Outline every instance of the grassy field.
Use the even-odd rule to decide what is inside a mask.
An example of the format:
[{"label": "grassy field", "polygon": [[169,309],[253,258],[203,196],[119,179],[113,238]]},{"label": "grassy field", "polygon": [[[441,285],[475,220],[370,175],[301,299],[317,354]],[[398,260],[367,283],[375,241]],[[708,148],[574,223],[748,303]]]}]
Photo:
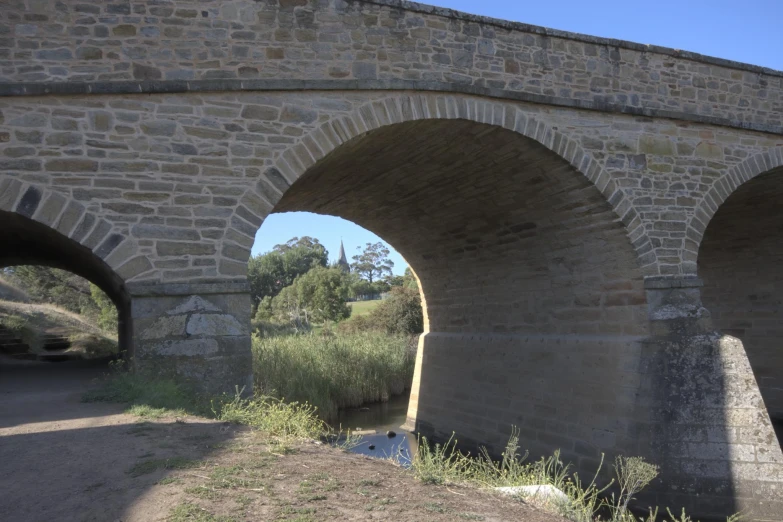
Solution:
[{"label": "grassy field", "polygon": [[253,355],[256,392],[273,395],[288,401],[306,402],[316,407],[320,416],[325,419],[334,418],[339,408],[359,406],[364,403],[386,400],[392,395],[401,393],[411,384],[415,355],[408,337],[373,333],[345,335],[321,335],[312,334],[267,338],[253,336]]},{"label": "grassy field", "polygon": [[352,308],[351,317],[359,316],[368,314],[380,304],[383,300],[373,300],[369,301],[363,301],[349,302],[348,305]]}]

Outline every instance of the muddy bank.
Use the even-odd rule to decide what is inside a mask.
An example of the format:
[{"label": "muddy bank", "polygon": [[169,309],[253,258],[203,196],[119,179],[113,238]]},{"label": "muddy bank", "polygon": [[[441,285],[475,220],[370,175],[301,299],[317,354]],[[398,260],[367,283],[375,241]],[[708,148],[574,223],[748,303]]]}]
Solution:
[{"label": "muddy bank", "polygon": [[563,522],[559,519],[521,503],[469,488],[422,485],[401,467],[311,442],[287,446],[273,445],[263,435],[242,427],[192,417],[161,419],[147,422],[123,413],[123,405],[79,402],[92,379],[101,375],[106,367],[83,361],[59,363],[0,364],[0,491],[0,520],[12,522],[121,520],[125,522],[184,519],[211,514],[228,521],[259,520],[423,520],[444,521],[461,520]]}]

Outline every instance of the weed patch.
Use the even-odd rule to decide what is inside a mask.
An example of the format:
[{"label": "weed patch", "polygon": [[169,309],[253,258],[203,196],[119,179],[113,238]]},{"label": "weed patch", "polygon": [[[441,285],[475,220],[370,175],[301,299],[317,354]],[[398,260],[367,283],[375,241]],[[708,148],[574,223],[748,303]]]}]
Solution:
[{"label": "weed patch", "polygon": [[[519,455],[519,431],[514,426],[500,461],[492,459],[484,447],[475,458],[456,450],[457,442],[453,435],[445,444],[431,444],[424,438],[420,438],[418,451],[412,462],[412,469],[415,476],[424,483],[437,484],[460,483],[489,488],[496,487],[547,485],[555,487],[565,494],[566,499],[548,499],[538,505],[575,522],[695,522],[683,512],[677,517],[667,509],[668,518],[658,519],[659,508],[652,508],[647,518],[637,518],[629,509],[629,505],[636,495],[658,476],[658,468],[639,457],[616,457],[614,464],[615,478],[605,485],[599,485],[597,481],[604,459],[590,482],[583,482],[576,473],[572,473],[569,465],[562,462],[558,450],[552,456],[533,462],[526,462],[527,454]],[[430,503],[423,507],[433,512],[443,507],[441,503]],[[457,515],[463,519],[480,520],[468,512]],[[738,522],[739,515],[728,517],[727,522]],[[607,492],[613,485],[615,490],[611,495]]]},{"label": "weed patch", "polygon": [[[307,404],[287,403],[273,397],[259,396],[248,399],[242,397],[239,389],[235,395],[226,395],[210,398],[194,394],[184,386],[172,380],[162,379],[150,379],[140,375],[123,371],[115,371],[102,380],[98,387],[87,392],[81,399],[85,402],[116,402],[128,404],[127,412],[143,419],[154,419],[166,416],[178,416],[195,415],[250,426],[282,441],[312,439],[318,438],[324,434],[327,428],[315,413],[315,409]],[[142,424],[130,429],[139,435],[146,435],[153,427]]]}]

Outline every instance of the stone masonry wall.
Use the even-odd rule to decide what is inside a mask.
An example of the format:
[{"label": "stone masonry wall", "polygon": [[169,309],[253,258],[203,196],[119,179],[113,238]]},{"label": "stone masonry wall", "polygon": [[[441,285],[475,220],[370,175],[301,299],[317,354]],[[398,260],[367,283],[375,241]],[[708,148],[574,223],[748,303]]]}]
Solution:
[{"label": "stone masonry wall", "polygon": [[38,0],[9,0],[0,14],[0,71],[6,82],[74,82],[115,80],[182,81],[226,79],[409,81],[436,88],[438,84],[497,90],[536,98],[532,100],[630,111],[677,112],[781,131],[783,123],[783,75],[778,72],[663,48],[592,37],[462,14],[454,11],[394,0],[360,1],[329,0],[199,1],[121,0],[103,3],[70,0],[54,3]]},{"label": "stone masonry wall", "polygon": [[638,338],[618,336],[550,336],[546,335],[514,336],[430,333],[424,335],[420,345],[421,363],[415,426],[429,437],[446,439],[454,432],[464,448],[473,452],[482,444],[497,456],[503,451],[513,426],[519,429],[521,448],[530,451],[530,461],[550,455],[554,449],[561,449],[563,461],[574,463],[581,477],[593,476],[599,467],[602,452],[611,458],[617,454],[640,454],[633,441],[638,435],[634,417],[635,397],[642,377],[638,371],[641,349]]},{"label": "stone masonry wall", "polygon": [[[664,119],[648,120],[626,115],[553,108],[534,104],[491,101],[479,97],[365,91],[349,93],[254,92],[160,95],[10,97],[0,99],[0,168],[3,178],[25,183],[3,197],[16,206],[29,185],[63,196],[69,205],[90,213],[96,220],[83,224],[101,240],[111,236],[125,244],[113,243],[112,265],[128,281],[174,281],[242,278],[256,230],[290,184],[327,153],[354,136],[390,123],[422,119],[463,119],[502,126],[536,140],[563,157],[599,188],[625,226],[645,275],[694,274],[702,223],[718,197],[743,180],[783,162],[783,138],[768,134]],[[73,233],[77,224],[67,221]]]},{"label": "stone masonry wall", "polygon": [[396,247],[419,276],[426,299],[429,329],[434,332],[478,332],[498,334],[540,333],[640,334],[646,332],[646,304],[641,272],[624,229],[601,194],[585,177],[548,149],[510,130],[466,121],[427,120],[386,126],[344,144],[291,186],[274,208],[278,211],[308,211],[341,216],[377,233]]}]

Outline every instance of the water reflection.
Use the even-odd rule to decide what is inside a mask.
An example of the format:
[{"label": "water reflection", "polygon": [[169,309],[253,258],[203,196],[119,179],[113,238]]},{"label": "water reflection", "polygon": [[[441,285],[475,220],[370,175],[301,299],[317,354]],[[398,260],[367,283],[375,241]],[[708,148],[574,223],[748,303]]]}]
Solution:
[{"label": "water reflection", "polygon": [[333,427],[344,431],[358,432],[361,436],[360,443],[349,451],[377,458],[392,458],[405,467],[408,467],[417,447],[416,437],[410,433],[403,431],[400,427],[405,423],[409,398],[409,391],[404,394],[393,397],[387,402],[371,404],[360,408],[341,410]]}]

